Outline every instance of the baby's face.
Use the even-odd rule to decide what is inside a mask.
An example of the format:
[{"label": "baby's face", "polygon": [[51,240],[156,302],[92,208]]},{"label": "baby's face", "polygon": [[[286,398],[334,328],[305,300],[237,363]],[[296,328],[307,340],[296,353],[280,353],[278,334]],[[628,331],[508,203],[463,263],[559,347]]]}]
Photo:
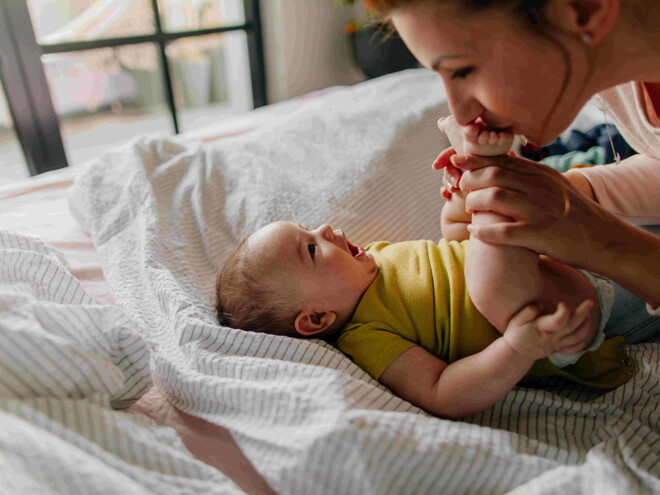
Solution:
[{"label": "baby's face", "polygon": [[248,244],[252,256],[261,256],[286,278],[285,283],[297,284],[314,311],[331,311],[352,313],[364,292],[375,278],[378,268],[371,254],[366,253],[362,247],[349,243],[343,231],[324,225],[312,230],[307,229],[300,225],[285,221],[272,223],[255,232],[249,239]]}]

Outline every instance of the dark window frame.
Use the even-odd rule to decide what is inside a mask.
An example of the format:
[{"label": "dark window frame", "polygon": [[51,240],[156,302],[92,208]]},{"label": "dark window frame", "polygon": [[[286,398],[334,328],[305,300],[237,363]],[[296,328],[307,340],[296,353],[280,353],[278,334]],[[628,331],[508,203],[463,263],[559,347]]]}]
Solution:
[{"label": "dark window frame", "polygon": [[155,43],[158,48],[166,98],[174,133],[180,133],[169,62],[165,52],[167,44],[179,39],[242,30],[246,33],[254,109],[267,104],[265,65],[259,0],[243,0],[245,19],[243,24],[196,30],[173,32],[163,31],[157,0],[151,0],[154,19],[155,32],[150,34],[113,38],[108,38],[42,45],[38,44],[32,26],[27,1],[0,2],[0,75],[17,136],[21,144],[30,173],[34,175],[68,166],[59,126],[59,119],[54,109],[41,58],[43,54],[62,53],[143,43]]}]

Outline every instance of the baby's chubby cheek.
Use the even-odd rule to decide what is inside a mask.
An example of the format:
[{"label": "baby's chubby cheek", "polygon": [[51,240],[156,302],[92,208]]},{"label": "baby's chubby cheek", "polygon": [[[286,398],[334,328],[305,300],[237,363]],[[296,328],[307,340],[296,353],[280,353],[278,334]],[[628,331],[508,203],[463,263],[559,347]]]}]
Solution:
[{"label": "baby's chubby cheek", "polygon": [[465,129],[457,124],[453,116],[442,117],[436,122],[440,131],[446,134],[450,142],[450,143],[457,153],[463,153],[464,147],[463,145],[464,141],[463,137]]}]

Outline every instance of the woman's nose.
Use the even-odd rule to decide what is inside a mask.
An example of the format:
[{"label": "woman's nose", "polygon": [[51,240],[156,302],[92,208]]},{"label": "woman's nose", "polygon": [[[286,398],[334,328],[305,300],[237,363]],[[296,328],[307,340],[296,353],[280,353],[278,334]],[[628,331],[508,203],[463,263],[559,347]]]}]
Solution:
[{"label": "woman's nose", "polygon": [[454,118],[457,124],[464,126],[472,122],[483,113],[484,109],[478,101],[467,94],[454,90],[450,91],[449,88],[447,92],[448,96],[449,107]]}]

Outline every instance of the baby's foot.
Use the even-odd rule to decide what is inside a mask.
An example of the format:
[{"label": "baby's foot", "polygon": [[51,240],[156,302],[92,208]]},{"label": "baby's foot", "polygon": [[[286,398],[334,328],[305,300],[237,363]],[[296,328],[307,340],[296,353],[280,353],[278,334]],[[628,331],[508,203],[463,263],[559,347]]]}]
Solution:
[{"label": "baby's foot", "polygon": [[513,143],[514,137],[513,132],[506,130],[494,130],[486,125],[481,123],[471,123],[465,127],[463,136],[464,140],[463,144],[464,148],[464,152],[484,156],[494,156],[504,154],[510,150]]},{"label": "baby's foot", "polygon": [[439,130],[446,134],[449,140],[451,145],[457,153],[464,153],[464,131],[462,127],[457,124],[453,116],[449,114],[449,116],[440,118],[437,122]]}]

